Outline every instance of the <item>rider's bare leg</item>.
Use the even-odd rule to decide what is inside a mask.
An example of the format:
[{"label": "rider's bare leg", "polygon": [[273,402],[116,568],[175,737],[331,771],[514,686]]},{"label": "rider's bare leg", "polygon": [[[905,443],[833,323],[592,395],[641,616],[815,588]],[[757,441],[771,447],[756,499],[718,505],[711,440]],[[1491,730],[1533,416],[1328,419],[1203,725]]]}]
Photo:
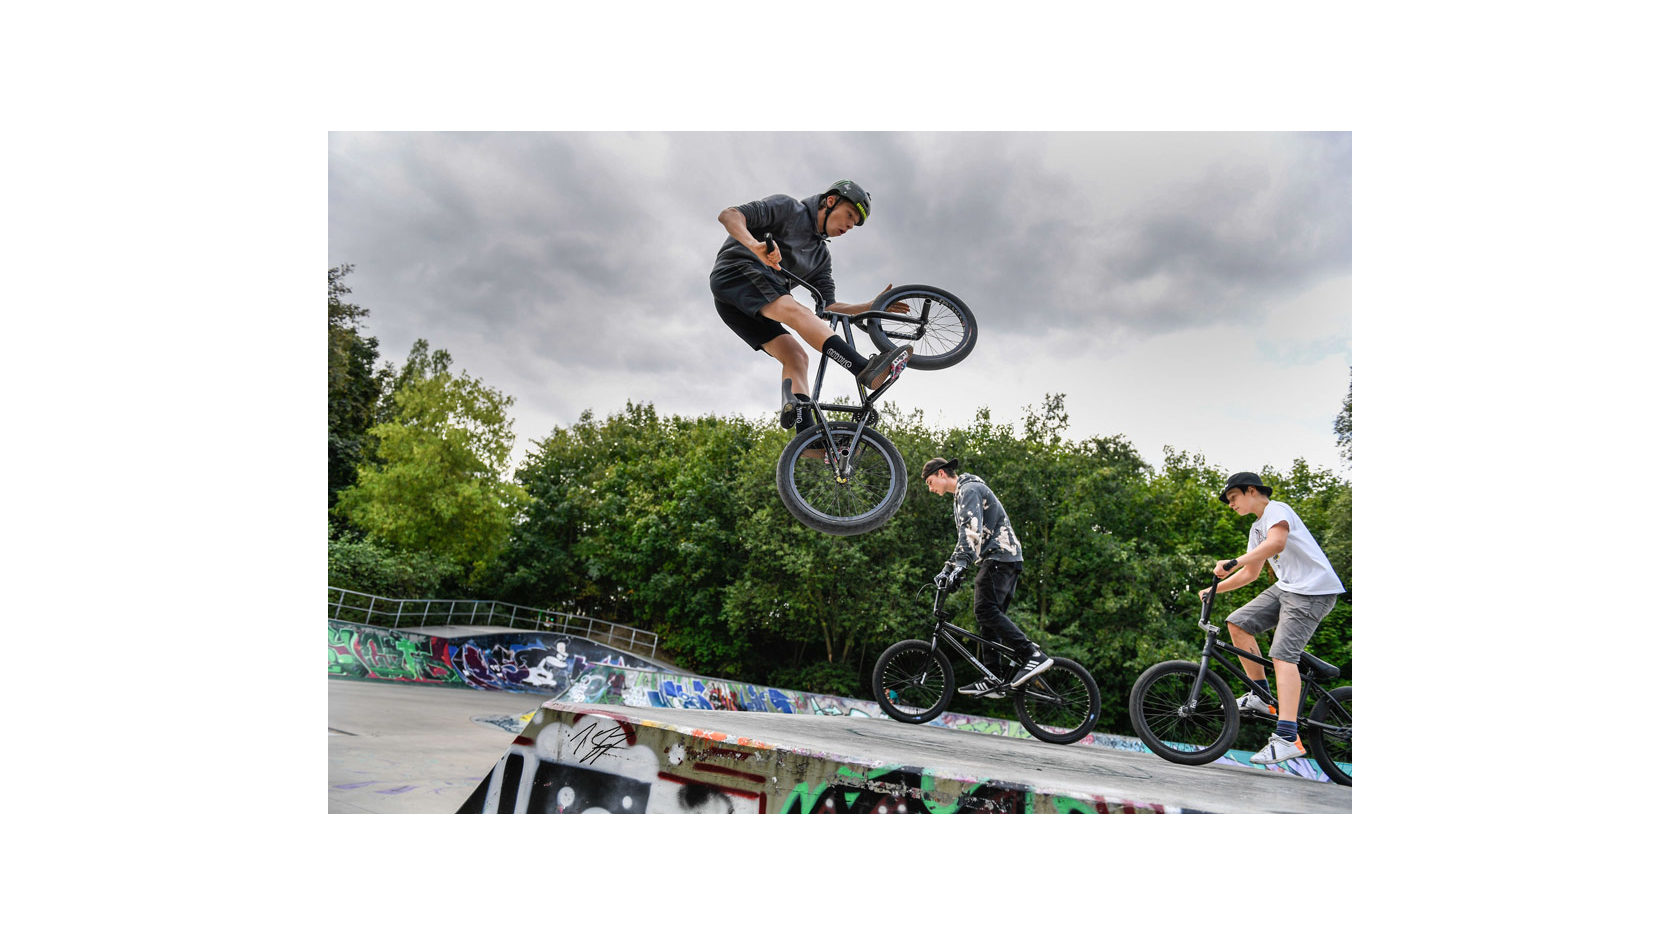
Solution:
[{"label": "rider's bare leg", "polygon": [[761,309],[762,315],[780,323],[797,333],[813,350],[822,351],[824,344],[837,333],[824,321],[816,316],[812,310],[801,304],[790,295],[782,295]]},{"label": "rider's bare leg", "polygon": [[[1232,623],[1228,623],[1227,628],[1234,646],[1251,654],[1259,654],[1259,648],[1254,636],[1243,629]],[[1241,662],[1245,673],[1250,679],[1265,683],[1266,679],[1264,664],[1244,658]]]},{"label": "rider's bare leg", "polygon": [[1301,687],[1298,664],[1285,662],[1278,659],[1273,659],[1273,669],[1277,679],[1278,721],[1295,722],[1297,718]]},{"label": "rider's bare leg", "polygon": [[784,294],[762,308],[761,314],[793,330],[814,350],[833,358],[855,376],[862,378],[867,371],[870,378],[869,389],[877,389],[890,377],[895,377],[910,353],[910,346],[904,345],[889,354],[896,360],[889,374],[889,365],[876,359],[890,356],[885,353],[873,359],[864,356],[811,310],[800,304],[790,296]]},{"label": "rider's bare leg", "polygon": [[790,335],[783,334],[763,345],[763,350],[778,361],[782,369],[782,378],[791,382],[793,393],[809,395],[809,386],[807,381],[809,366],[809,358],[799,340]]}]

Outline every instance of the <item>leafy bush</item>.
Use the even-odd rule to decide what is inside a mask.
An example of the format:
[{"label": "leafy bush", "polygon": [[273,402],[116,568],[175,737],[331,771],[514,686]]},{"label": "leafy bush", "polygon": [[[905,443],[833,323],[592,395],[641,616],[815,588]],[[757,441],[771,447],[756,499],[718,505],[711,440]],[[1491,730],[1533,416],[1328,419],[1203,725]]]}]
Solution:
[{"label": "leafy bush", "polygon": [[328,585],[392,599],[447,598],[465,596],[463,567],[443,556],[419,552],[403,552],[371,539],[329,539],[328,552]]},{"label": "leafy bush", "polygon": [[770,685],[785,689],[822,694],[856,698],[868,698],[866,694],[862,692],[857,667],[819,660],[794,670],[779,670],[771,674]]}]

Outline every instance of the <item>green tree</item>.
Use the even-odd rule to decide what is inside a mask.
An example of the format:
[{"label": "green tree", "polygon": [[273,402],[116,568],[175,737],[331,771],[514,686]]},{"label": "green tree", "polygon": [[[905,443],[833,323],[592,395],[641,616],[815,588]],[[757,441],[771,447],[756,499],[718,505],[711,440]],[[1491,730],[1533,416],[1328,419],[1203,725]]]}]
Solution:
[{"label": "green tree", "polygon": [[[987,480],[1006,504],[1023,541],[1027,569],[1010,616],[1051,651],[1078,659],[1094,672],[1105,696],[1104,730],[1128,732],[1123,702],[1139,671],[1159,660],[1192,656],[1200,647],[1198,594],[1214,560],[1245,549],[1248,525],[1216,499],[1227,474],[1196,453],[1170,449],[1159,471],[1148,466],[1123,437],[1069,440],[1065,402],[1052,394],[1015,431],[982,408],[961,428],[931,429],[920,412],[884,407],[881,426],[904,456],[912,478],[903,506],[884,527],[864,535],[838,539],[803,527],[788,515],[774,488],[774,468],[788,435],[765,419],[661,417],[650,404],[630,404],[602,420],[588,414],[544,439],[515,475],[531,502],[511,529],[494,576],[502,600],[594,615],[659,632],[661,653],[690,670],[754,682],[854,696],[867,695],[863,677],[886,644],[927,631],[931,577],[955,544],[950,498],[929,494],[914,475],[928,456],[946,455]],[[1351,670],[1351,484],[1299,460],[1286,471],[1261,471],[1312,528],[1350,591],[1314,639],[1313,652]],[[391,378],[423,378],[449,369],[436,353],[421,352]],[[971,626],[972,588],[967,582],[948,604],[960,625]],[[1218,601],[1216,621],[1264,587],[1270,576]],[[959,699],[957,710],[995,714],[998,704]]]},{"label": "green tree", "polygon": [[329,539],[328,552],[328,586],[394,599],[446,598],[459,596],[463,591],[464,571],[458,563],[423,552],[406,552],[395,550],[375,539]]},{"label": "green tree", "polygon": [[473,377],[449,372],[447,351],[429,355],[424,339],[415,344],[406,372],[407,380],[394,386],[389,396],[389,419],[372,427],[377,443],[373,460],[357,467],[357,482],[340,493],[339,506],[350,523],[400,551],[425,552],[456,562],[477,576],[503,550],[514,520],[529,500],[522,486],[504,479],[514,438],[508,412],[513,400]]},{"label": "green tree", "polygon": [[355,469],[371,456],[372,438],[370,433],[381,392],[382,377],[373,370],[378,354],[378,339],[360,334],[360,324],[368,315],[367,310],[350,302],[345,298],[351,291],[345,280],[354,267],[347,264],[329,269],[328,315],[328,455],[329,511],[341,491],[355,481]]},{"label": "green tree", "polygon": [[1344,398],[1341,410],[1336,417],[1333,427],[1339,451],[1345,466],[1351,466],[1353,459],[1352,381]]}]

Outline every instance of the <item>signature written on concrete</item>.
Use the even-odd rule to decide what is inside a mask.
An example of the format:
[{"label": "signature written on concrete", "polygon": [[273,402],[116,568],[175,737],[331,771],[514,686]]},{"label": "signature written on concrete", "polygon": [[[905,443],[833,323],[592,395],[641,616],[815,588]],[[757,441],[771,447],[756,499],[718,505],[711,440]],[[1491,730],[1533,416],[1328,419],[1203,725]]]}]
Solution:
[{"label": "signature written on concrete", "polygon": [[627,743],[628,735],[621,726],[614,724],[606,727],[594,721],[576,730],[569,740],[574,751],[579,753],[581,762],[592,765],[600,758],[611,753],[612,749],[622,747]]}]

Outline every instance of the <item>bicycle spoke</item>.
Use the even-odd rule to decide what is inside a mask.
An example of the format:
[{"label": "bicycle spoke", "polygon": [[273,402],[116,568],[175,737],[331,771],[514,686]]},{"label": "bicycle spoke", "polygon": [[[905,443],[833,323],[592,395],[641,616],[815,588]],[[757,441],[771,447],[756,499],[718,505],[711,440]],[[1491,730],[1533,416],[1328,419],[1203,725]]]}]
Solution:
[{"label": "bicycle spoke", "polygon": [[1217,739],[1223,727],[1218,695],[1211,686],[1204,684],[1197,706],[1193,711],[1188,709],[1192,678],[1184,674],[1173,674],[1159,679],[1144,696],[1141,707],[1149,728],[1164,741],[1198,747],[1210,744]]},{"label": "bicycle spoke", "polygon": [[1053,666],[1027,685],[1023,701],[1024,709],[1036,724],[1051,730],[1070,731],[1079,727],[1092,711],[1089,696],[1079,679],[1070,673],[1059,672],[1057,667]]},{"label": "bicycle spoke", "polygon": [[945,680],[938,663],[928,654],[924,652],[918,657],[906,655],[902,661],[895,661],[887,666],[881,674],[881,680],[889,698],[895,706],[912,713],[920,712],[937,703],[943,691]]},{"label": "bicycle spoke", "polygon": [[[843,483],[827,457],[800,457],[795,464],[794,486],[807,505],[820,514],[840,519],[865,517],[887,500],[891,493],[892,467],[886,456],[867,440],[860,439],[855,445],[857,452],[850,455],[852,466],[851,474]],[[850,442],[849,434],[835,434],[836,444],[844,449]],[[821,434],[813,436],[806,449],[817,448],[822,442]]]}]

